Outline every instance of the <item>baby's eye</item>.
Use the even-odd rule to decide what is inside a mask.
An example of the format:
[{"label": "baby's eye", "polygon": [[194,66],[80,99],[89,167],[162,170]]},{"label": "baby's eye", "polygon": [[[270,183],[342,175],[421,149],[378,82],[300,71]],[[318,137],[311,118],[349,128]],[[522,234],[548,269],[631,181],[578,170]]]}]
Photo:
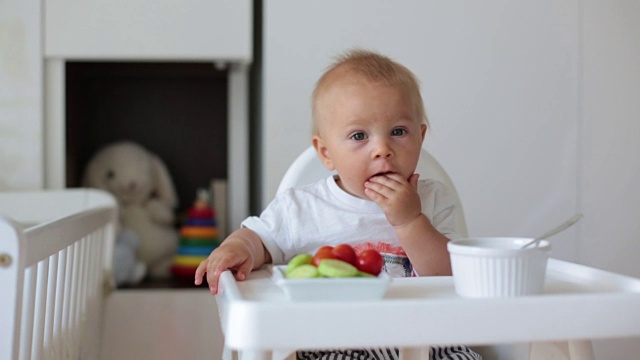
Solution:
[{"label": "baby's eye", "polygon": [[358,132],[356,133],[355,133],[350,137],[354,140],[358,141],[362,141],[366,139],[366,135],[362,132]]},{"label": "baby's eye", "polygon": [[407,130],[405,129],[399,128],[397,129],[393,129],[391,134],[393,135],[391,136],[401,136],[407,133]]},{"label": "baby's eye", "polygon": [[115,176],[115,172],[112,170],[108,170],[106,174],[106,178],[110,180],[114,178]]}]

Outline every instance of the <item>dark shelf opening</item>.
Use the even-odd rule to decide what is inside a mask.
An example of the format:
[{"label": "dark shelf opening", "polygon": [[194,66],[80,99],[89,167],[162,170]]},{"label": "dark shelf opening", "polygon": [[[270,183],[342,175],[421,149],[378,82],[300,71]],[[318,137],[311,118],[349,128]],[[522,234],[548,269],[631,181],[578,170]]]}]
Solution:
[{"label": "dark shelf opening", "polygon": [[66,187],[79,187],[86,164],[96,152],[108,144],[122,140],[129,140],[137,142],[159,156],[165,163],[172,177],[179,199],[177,218],[192,204],[198,188],[208,188],[212,179],[227,179],[228,75],[226,70],[217,69],[212,63],[118,62],[74,62],[66,62]]},{"label": "dark shelf opening", "polygon": [[[101,148],[112,143],[124,140],[137,142],[160,157],[166,165],[172,178],[180,203],[176,211],[176,227],[180,226],[187,209],[193,204],[198,188],[209,188],[212,179],[227,179],[228,138],[228,72],[224,69],[218,69],[212,63],[168,62],[73,62],[66,62],[66,97],[65,101],[66,121],[66,187],[79,187],[87,163]],[[177,277],[161,280],[145,279],[141,284],[121,289],[175,289],[202,288],[204,292],[208,286],[194,287],[192,278]]]}]

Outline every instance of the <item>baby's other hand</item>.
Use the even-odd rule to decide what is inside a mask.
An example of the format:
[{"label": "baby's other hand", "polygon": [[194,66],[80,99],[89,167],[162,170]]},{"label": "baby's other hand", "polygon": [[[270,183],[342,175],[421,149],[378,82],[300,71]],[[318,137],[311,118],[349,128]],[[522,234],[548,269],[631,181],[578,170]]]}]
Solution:
[{"label": "baby's other hand", "polygon": [[365,181],[365,193],[370,199],[378,204],[384,212],[389,223],[394,227],[406,225],[420,216],[421,212],[421,204],[419,196],[417,192],[417,185],[419,174],[414,174],[407,180],[402,175],[395,173],[371,177],[366,183]]},{"label": "baby's other hand", "polygon": [[226,270],[230,270],[235,271],[236,280],[243,281],[252,270],[254,262],[253,256],[250,250],[240,242],[234,242],[232,238],[228,238],[216,249],[211,253],[207,259],[201,262],[196,270],[195,277],[195,285],[202,284],[205,273],[211,294],[214,295],[218,293],[218,281],[221,274]]}]

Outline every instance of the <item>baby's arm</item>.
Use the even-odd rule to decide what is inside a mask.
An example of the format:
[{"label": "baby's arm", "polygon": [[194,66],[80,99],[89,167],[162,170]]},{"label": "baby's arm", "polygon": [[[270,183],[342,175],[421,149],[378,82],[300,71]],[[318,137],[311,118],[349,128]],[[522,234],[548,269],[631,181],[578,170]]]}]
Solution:
[{"label": "baby's arm", "polygon": [[447,248],[447,243],[449,239],[433,227],[430,220],[422,213],[420,216],[410,223],[405,225],[395,227],[396,233],[415,271],[422,276],[439,276],[452,274],[451,268],[450,257]]},{"label": "baby's arm", "polygon": [[209,286],[211,294],[215,295],[218,291],[218,279],[222,272],[229,269],[236,272],[235,276],[238,281],[242,281],[253,269],[271,261],[271,256],[264,246],[259,236],[254,232],[247,228],[242,228],[235,231],[223,241],[221,245],[211,253],[207,259],[201,262],[196,270],[195,277],[195,284],[200,285],[206,271]]},{"label": "baby's arm", "polygon": [[397,173],[374,177],[365,183],[365,194],[382,208],[389,222],[394,228],[402,246],[417,273],[424,276],[429,275],[451,275],[450,257],[447,248],[448,239],[433,227],[430,220],[422,213],[420,198],[417,191],[418,174],[414,174],[407,180]]}]

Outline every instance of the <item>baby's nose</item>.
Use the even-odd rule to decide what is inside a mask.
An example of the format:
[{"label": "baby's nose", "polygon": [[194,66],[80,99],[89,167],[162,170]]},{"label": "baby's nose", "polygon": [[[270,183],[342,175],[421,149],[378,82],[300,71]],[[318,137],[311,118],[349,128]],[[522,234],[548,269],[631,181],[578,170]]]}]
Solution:
[{"label": "baby's nose", "polygon": [[394,156],[393,151],[392,149],[387,142],[383,141],[380,141],[377,145],[374,151],[373,156],[375,158],[390,158]]}]

